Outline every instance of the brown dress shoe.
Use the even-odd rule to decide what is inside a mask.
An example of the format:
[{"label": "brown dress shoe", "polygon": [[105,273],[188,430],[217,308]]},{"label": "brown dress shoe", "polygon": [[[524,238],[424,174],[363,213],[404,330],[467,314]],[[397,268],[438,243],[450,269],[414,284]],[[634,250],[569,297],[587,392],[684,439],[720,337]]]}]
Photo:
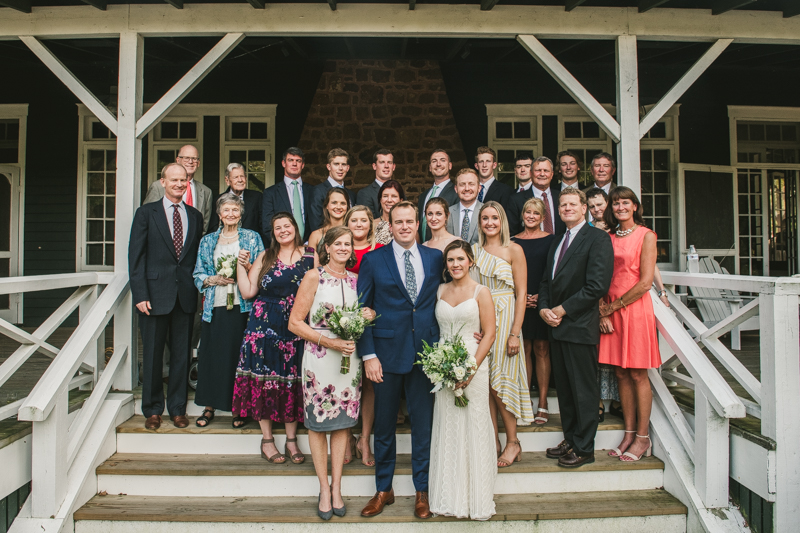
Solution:
[{"label": "brown dress shoe", "polygon": [[160,415],[152,415],[146,419],[145,428],[151,430],[155,430],[159,429],[160,425],[161,425],[162,419]]},{"label": "brown dress shoe", "polygon": [[377,492],[369,501],[360,514],[365,517],[372,517],[380,514],[385,506],[393,504],[395,500],[393,489],[387,492]]},{"label": "brown dress shoe", "polygon": [[415,496],[415,500],[414,513],[417,518],[423,519],[427,519],[433,516],[430,510],[427,491],[417,491]]},{"label": "brown dress shoe", "polygon": [[567,454],[571,449],[571,445],[565,440],[564,440],[555,447],[546,449],[546,455],[548,458],[557,459]]},{"label": "brown dress shoe", "polygon": [[559,458],[558,463],[559,466],[569,468],[575,468],[586,464],[595,463],[595,458],[594,453],[582,456],[575,453],[574,451],[570,450],[570,452]]},{"label": "brown dress shoe", "polygon": [[188,418],[184,415],[177,415],[175,416],[171,416],[170,418],[176,428],[184,428],[188,427],[189,423]]}]

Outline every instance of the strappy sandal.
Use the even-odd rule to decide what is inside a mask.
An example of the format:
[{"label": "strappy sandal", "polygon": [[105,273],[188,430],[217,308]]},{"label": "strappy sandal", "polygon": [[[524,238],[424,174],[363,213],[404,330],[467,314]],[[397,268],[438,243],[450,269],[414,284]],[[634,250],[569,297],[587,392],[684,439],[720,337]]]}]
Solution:
[{"label": "strappy sandal", "polygon": [[[549,416],[536,416],[534,419],[534,423],[537,425],[545,425],[549,420]],[[544,408],[538,408],[537,413],[541,412],[545,414],[545,415],[549,415],[549,413],[548,409]]]},{"label": "strappy sandal", "polygon": [[521,448],[513,460],[510,462],[502,458],[502,454],[498,461],[498,465],[497,463],[498,468],[503,468],[508,467],[515,462],[521,462],[521,455],[522,451],[520,442],[517,438],[517,440],[508,441],[507,446],[510,444],[516,444]]},{"label": "strappy sandal", "polygon": [[[295,464],[302,464],[305,460],[305,456],[302,452],[298,451],[297,453],[290,456],[291,461]],[[288,443],[292,442],[297,443],[297,438],[286,438],[286,445],[284,453],[287,456],[289,456],[288,447]]]},{"label": "strappy sandal", "polygon": [[[214,420],[215,416],[215,410],[207,408],[203,410],[203,411],[201,416],[197,418],[195,422],[197,427],[201,427],[202,428],[206,427]],[[210,417],[205,415],[210,412]]]},{"label": "strappy sandal", "polygon": [[249,423],[249,419],[247,417],[235,416],[234,416],[232,420],[232,427],[235,429],[240,429],[244,427]]},{"label": "strappy sandal", "polygon": [[343,464],[347,465],[351,463],[355,454],[356,456],[356,439],[354,435],[350,435],[346,448]]},{"label": "strappy sandal", "polygon": [[271,456],[267,456],[263,449],[264,444],[274,443],[274,438],[266,439],[261,438],[261,447],[260,449],[261,457],[265,459],[270,463],[281,464],[285,462],[286,458],[284,455],[279,452]]},{"label": "strappy sandal", "polygon": [[[614,457],[619,457],[624,453],[621,449],[617,447],[618,448],[612,448],[608,453],[609,456]],[[629,431],[625,430],[624,433],[634,433],[635,435],[635,431]]]},{"label": "strappy sandal", "polygon": [[[365,466],[371,467],[375,465],[375,461],[374,458],[369,450],[369,437],[362,436],[358,440],[355,450],[355,454],[357,458],[362,460],[362,464]],[[366,456],[363,451],[359,445],[362,441],[366,442],[368,451]]]},{"label": "strappy sandal", "polygon": [[625,462],[634,462],[638,461],[643,457],[650,457],[652,454],[652,442],[649,435],[640,435],[636,434],[636,438],[646,438],[650,443],[647,449],[643,453],[638,456],[626,451],[620,457],[620,461]]}]

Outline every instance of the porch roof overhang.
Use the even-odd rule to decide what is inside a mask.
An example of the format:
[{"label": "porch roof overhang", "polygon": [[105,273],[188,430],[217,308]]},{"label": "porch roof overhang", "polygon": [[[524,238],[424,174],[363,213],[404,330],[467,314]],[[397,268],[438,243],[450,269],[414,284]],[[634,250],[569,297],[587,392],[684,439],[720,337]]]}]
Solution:
[{"label": "porch roof overhang", "polygon": [[585,7],[566,12],[563,6],[499,5],[488,11],[482,11],[478,5],[418,4],[413,11],[405,4],[338,4],[337,10],[331,11],[326,3],[268,4],[268,9],[253,9],[250,4],[187,4],[178,12],[168,4],[110,5],[103,11],[89,5],[34,7],[31,14],[4,8],[0,20],[0,40],[17,39],[21,34],[42,38],[82,38],[113,37],[133,32],[145,37],[218,36],[228,33],[243,33],[248,36],[303,36],[501,38],[514,38],[518,35],[532,34],[541,39],[611,39],[625,35],[635,35],[641,40],[708,42],[720,39],[732,39],[738,43],[763,44],[800,44],[800,17],[785,18],[781,11],[732,10],[722,16],[714,15],[711,9],[656,8],[640,14],[638,7]]}]

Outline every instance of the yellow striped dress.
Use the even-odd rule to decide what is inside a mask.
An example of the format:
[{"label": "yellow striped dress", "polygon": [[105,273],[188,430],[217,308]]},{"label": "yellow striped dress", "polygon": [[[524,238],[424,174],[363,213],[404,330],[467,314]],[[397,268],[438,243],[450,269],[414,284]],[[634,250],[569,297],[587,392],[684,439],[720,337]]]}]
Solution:
[{"label": "yellow striped dress", "polygon": [[501,258],[484,251],[482,247],[477,243],[472,246],[475,257],[475,266],[471,272],[471,278],[490,289],[495,306],[497,326],[495,343],[490,354],[490,383],[508,410],[516,416],[518,425],[528,425],[533,422],[534,416],[526,375],[525,356],[521,353],[512,357],[507,357],[507,343],[515,312],[515,299],[514,284],[511,264]]}]

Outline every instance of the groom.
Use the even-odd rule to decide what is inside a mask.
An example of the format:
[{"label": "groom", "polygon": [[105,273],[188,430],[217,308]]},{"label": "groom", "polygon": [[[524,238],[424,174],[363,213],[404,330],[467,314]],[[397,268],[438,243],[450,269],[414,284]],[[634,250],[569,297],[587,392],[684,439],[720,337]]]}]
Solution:
[{"label": "groom", "polygon": [[374,448],[377,492],[362,511],[362,516],[371,517],[380,514],[385,506],[394,503],[392,483],[396,460],[396,420],[401,394],[404,389],[411,421],[413,482],[416,490],[415,515],[419,518],[431,518],[428,500],[428,477],[434,396],[430,393],[431,383],[419,365],[414,365],[423,340],[430,344],[439,340],[439,330],[435,315],[436,296],[442,269],[442,254],[438,250],[417,245],[415,239],[419,224],[417,207],[406,200],[395,205],[389,213],[393,242],[364,256],[360,267],[358,290],[362,304],[373,309],[379,315],[373,327],[367,328],[358,343],[356,352],[363,358],[365,375],[373,382],[375,398]]}]

